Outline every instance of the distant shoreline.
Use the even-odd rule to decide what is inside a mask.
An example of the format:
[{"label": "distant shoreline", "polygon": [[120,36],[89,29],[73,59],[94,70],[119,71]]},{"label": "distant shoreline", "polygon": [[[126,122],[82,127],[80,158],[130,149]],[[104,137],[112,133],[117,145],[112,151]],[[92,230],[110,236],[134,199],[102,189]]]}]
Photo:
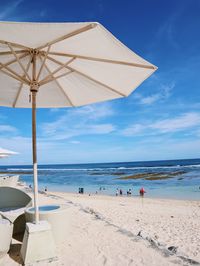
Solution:
[{"label": "distant shoreline", "polygon": [[[183,159],[166,159],[158,160],[147,160],[141,161],[143,160],[135,161],[123,161],[101,162],[97,162],[73,163],[46,163],[38,164],[38,167],[45,166],[60,166],[65,165],[69,166],[84,165],[96,165],[103,164],[132,164],[132,163],[136,164],[145,163],[143,164],[149,163],[166,162],[183,161],[196,161],[200,160],[200,158],[188,158],[190,159],[185,158]],[[32,164],[30,163],[28,164],[10,164],[8,165],[0,164],[0,168],[3,167],[8,167],[12,166],[17,167],[25,166],[28,167],[32,167]]]}]

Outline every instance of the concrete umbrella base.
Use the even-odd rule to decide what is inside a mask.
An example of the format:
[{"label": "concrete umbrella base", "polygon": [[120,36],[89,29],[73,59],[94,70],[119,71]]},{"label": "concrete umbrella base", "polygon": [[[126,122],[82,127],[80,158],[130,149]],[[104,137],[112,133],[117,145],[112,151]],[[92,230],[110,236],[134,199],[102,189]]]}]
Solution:
[{"label": "concrete umbrella base", "polygon": [[52,235],[51,226],[47,221],[41,221],[37,224],[31,223],[26,223],[26,228],[23,240],[21,251],[21,256],[25,265],[29,265],[37,262],[44,261],[49,261],[57,260],[56,251],[54,240]]}]

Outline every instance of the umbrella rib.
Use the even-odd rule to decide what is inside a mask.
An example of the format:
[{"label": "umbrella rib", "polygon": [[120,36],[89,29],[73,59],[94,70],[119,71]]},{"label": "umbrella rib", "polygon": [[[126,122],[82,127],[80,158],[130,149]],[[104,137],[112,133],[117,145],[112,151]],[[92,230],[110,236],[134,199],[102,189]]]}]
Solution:
[{"label": "umbrella rib", "polygon": [[40,50],[50,45],[52,45],[58,42],[62,41],[66,39],[74,36],[89,30],[92,29],[98,25],[96,23],[92,23],[88,25],[76,30],[69,33],[53,40],[43,45],[38,47],[37,50]]},{"label": "umbrella rib", "polygon": [[53,55],[62,56],[71,57],[75,57],[81,59],[95,61],[103,62],[107,63],[116,64],[124,65],[137,67],[151,69],[157,69],[156,67],[152,65],[148,65],[135,63],[128,62],[116,60],[114,60],[103,58],[99,58],[87,56],[79,55],[75,54],[71,54],[55,52],[51,52],[48,54]]},{"label": "umbrella rib", "polygon": [[[66,68],[79,74],[96,83],[104,87],[113,92],[114,92],[119,95],[125,97],[123,96],[128,96],[126,95],[125,94],[118,91],[103,83],[93,78],[88,75],[84,74],[84,73],[77,70],[69,66],[65,66]],[[47,56],[48,59],[58,64],[62,64],[62,63],[53,58],[49,56]]]},{"label": "umbrella rib", "polygon": [[[11,76],[12,77],[20,81],[29,85],[29,81],[24,78],[23,77],[19,75],[14,71],[8,67],[0,63],[0,70],[4,73]],[[7,72],[4,70],[1,69],[4,68],[9,72]]]},{"label": "umbrella rib", "polygon": [[123,93],[122,93],[115,89],[97,80],[86,74],[71,67],[68,67],[69,69],[81,75],[82,76],[86,77],[88,79],[102,86],[115,93],[121,96],[126,97],[127,95]]},{"label": "umbrella rib", "polygon": [[41,86],[44,85],[48,83],[56,80],[73,72],[75,72],[71,70],[71,71],[64,73],[55,77],[56,76],[53,76],[49,75],[48,79],[43,80],[43,81],[38,83],[40,87]]},{"label": "umbrella rib", "polygon": [[[76,107],[75,106],[68,95],[67,94],[64,90],[56,78],[55,81],[57,85],[60,89],[63,94],[66,98],[69,103],[70,103],[72,107]],[[44,66],[50,74],[52,73],[46,64],[44,64]]]},{"label": "umbrella rib", "polygon": [[[49,75],[39,82],[40,84],[41,85],[45,83],[46,83],[47,80],[48,82],[49,78],[53,77],[51,76],[55,74],[64,68],[66,68],[66,66],[72,62],[72,60],[73,62],[75,58],[73,58],[71,59],[67,62],[64,64],[60,62],[60,67],[59,67],[52,72],[51,71],[51,75]],[[48,58],[48,55],[44,56],[47,58]],[[61,74],[59,77],[62,76]]]},{"label": "umbrella rib", "polygon": [[[21,83],[17,93],[15,100],[13,104],[13,107],[16,107],[17,102],[19,98],[19,96],[21,92],[23,85],[22,81]],[[32,56],[31,56],[29,61],[27,65],[26,71],[28,72],[29,70],[32,59]],[[25,78],[25,75],[24,76]]]},{"label": "umbrella rib", "polygon": [[[72,106],[74,107],[74,105],[71,100],[65,92],[60,84],[56,78],[54,80],[54,77],[52,73],[46,64],[45,62],[44,65],[44,66],[49,73],[52,77],[53,78],[52,81],[55,80],[56,83],[61,90],[64,95],[67,99],[68,101],[71,105]],[[42,59],[40,55],[39,57],[42,62]]]},{"label": "umbrella rib", "polygon": [[[8,67],[7,68],[4,64],[3,66],[0,62],[0,71],[5,74],[15,79],[28,85],[30,84],[30,82],[21,76],[16,73],[16,72],[12,70]],[[4,68],[8,71],[6,71],[1,68]]]},{"label": "umbrella rib", "polygon": [[[21,82],[25,83],[29,85],[29,81],[24,78],[23,78],[14,71],[7,66],[11,64],[12,64],[18,61],[15,59],[12,60],[4,64],[0,63],[0,71],[5,74],[15,79],[16,79]],[[24,54],[19,57],[20,59],[25,57],[29,54]],[[3,70],[4,67],[7,71]],[[10,72],[7,72],[8,71]]]},{"label": "umbrella rib", "polygon": [[0,43],[3,44],[8,45],[8,43],[12,45],[13,46],[17,47],[18,48],[29,50],[30,50],[30,48],[20,44],[15,43],[2,40],[0,40]]},{"label": "umbrella rib", "polygon": [[[3,55],[9,55],[14,54],[10,51],[3,51],[5,52],[0,52],[0,56]],[[18,50],[14,52],[17,54],[24,53],[26,52],[29,52],[29,50]]]},{"label": "umbrella rib", "polygon": [[41,73],[46,61],[47,57],[47,56],[49,53],[49,51],[51,47],[51,45],[49,45],[46,54],[45,52],[45,56],[43,60],[42,60],[40,56],[40,59],[42,62],[41,66],[38,73],[36,80],[38,81]]},{"label": "umbrella rib", "polygon": [[29,75],[28,74],[28,73],[21,62],[18,56],[14,50],[12,46],[12,44],[11,46],[9,42],[8,44],[7,44],[11,51],[15,57],[20,66],[24,73],[24,77],[25,79],[26,75],[30,82],[30,80],[31,80]]},{"label": "umbrella rib", "polygon": [[[14,59],[2,65],[7,66],[16,62],[18,61],[15,59]],[[27,53],[25,53],[19,57],[20,59],[25,57],[29,54]],[[0,62],[0,64],[1,64],[1,63]]]},{"label": "umbrella rib", "polygon": [[7,71],[0,69],[1,72],[7,75],[12,78],[17,80],[23,83],[25,83],[29,85],[29,82],[28,84],[26,80],[26,82],[21,78],[23,77],[18,77],[13,74],[7,72]]}]

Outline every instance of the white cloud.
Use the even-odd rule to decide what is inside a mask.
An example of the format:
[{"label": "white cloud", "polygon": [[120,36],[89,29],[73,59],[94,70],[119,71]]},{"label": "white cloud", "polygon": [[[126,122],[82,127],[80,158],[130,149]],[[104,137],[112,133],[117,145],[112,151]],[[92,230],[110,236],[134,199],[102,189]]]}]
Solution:
[{"label": "white cloud", "polygon": [[8,125],[0,125],[0,132],[3,133],[1,132],[13,133],[17,132],[17,129],[15,127]]},{"label": "white cloud", "polygon": [[200,125],[200,113],[191,112],[189,113],[185,113],[179,116],[172,118],[165,119],[152,122],[153,123],[143,124],[138,124],[132,125],[128,127],[121,131],[121,134],[125,136],[146,135],[156,134],[165,133],[173,133],[179,131],[183,131],[187,129],[191,129],[195,127],[199,127]]},{"label": "white cloud", "polygon": [[141,124],[134,124],[136,125],[132,125],[128,127],[122,131],[122,135],[129,136],[140,134],[145,128],[146,130],[146,126]]},{"label": "white cloud", "polygon": [[55,128],[57,128],[65,122],[69,124],[74,123],[76,118],[76,122],[80,121],[79,120],[83,121],[90,120],[96,120],[106,118],[114,114],[114,110],[112,109],[112,105],[107,103],[99,103],[101,104],[96,104],[75,108],[69,108],[61,109],[63,108],[57,109],[59,108],[51,108],[49,112],[58,113],[60,112],[60,115],[55,122],[45,123],[42,125],[44,126],[48,125],[50,129],[51,130]]},{"label": "white cloud", "polygon": [[153,47],[155,52],[155,46],[157,49],[158,45],[163,45],[163,43],[168,44],[172,47],[176,49],[178,49],[180,45],[179,41],[178,43],[177,33],[178,29],[177,26],[182,20],[183,15],[185,11],[188,7],[188,3],[189,5],[190,1],[182,1],[182,4],[178,6],[180,7],[178,9],[174,9],[174,12],[168,15],[168,18],[164,19],[162,24],[162,20],[160,21],[161,23],[159,23],[157,32],[155,32],[155,33],[152,45],[149,45],[151,49]]},{"label": "white cloud", "polygon": [[82,107],[74,109],[73,109],[72,113],[75,115],[78,115],[85,116],[89,119],[97,119],[106,117],[110,116],[114,114],[114,112],[111,106],[111,104],[105,103],[100,103],[102,104],[97,104],[89,105]]},{"label": "white cloud", "polygon": [[174,83],[170,85],[161,85],[160,91],[158,93],[152,94],[148,96],[144,96],[138,93],[136,93],[134,94],[134,98],[137,99],[139,104],[146,105],[150,105],[158,101],[162,101],[167,99],[171,96],[171,92],[175,85]]},{"label": "white cloud", "polygon": [[70,143],[75,144],[80,144],[82,142],[74,140],[73,140],[71,141],[70,142]]},{"label": "white cloud", "polygon": [[50,138],[56,140],[60,140],[78,136],[82,135],[97,134],[107,134],[115,130],[115,128],[112,124],[103,122],[100,123],[99,120],[105,119],[114,113],[112,108],[110,104],[103,104],[93,105],[81,107],[80,108],[64,110],[64,114],[60,115],[58,119],[52,122],[45,123],[41,124],[42,134],[46,138]]},{"label": "white cloud", "polygon": [[1,146],[7,149],[17,152],[19,154],[10,156],[9,157],[1,160],[0,163],[4,165],[11,164],[22,164],[29,163],[29,165],[32,161],[32,142],[31,138],[28,138],[19,136],[9,137],[9,138],[4,136],[0,138],[0,146]]},{"label": "white cloud", "polygon": [[64,125],[63,126],[53,130],[54,131],[50,131],[49,128],[46,129],[43,135],[45,140],[49,141],[49,139],[58,140],[62,140],[83,135],[88,135],[107,134],[112,132],[116,129],[115,128],[112,124],[105,123],[99,124],[85,124],[77,123],[76,125],[72,124],[68,126]]},{"label": "white cloud", "polygon": [[107,134],[112,132],[116,129],[115,128],[112,124],[92,124],[94,125],[89,125],[88,128],[90,134]]},{"label": "white cloud", "polygon": [[160,99],[160,94],[158,93],[147,97],[141,97],[140,99],[140,103],[143,104],[152,104]]},{"label": "white cloud", "polygon": [[133,161],[156,160],[179,159],[184,158],[188,159],[191,158],[199,158],[200,154],[200,141],[197,139],[191,140],[181,139],[175,140],[162,138],[157,144],[157,138],[156,136],[154,144],[151,140],[144,143],[139,142],[135,142],[129,143],[129,146],[121,147],[117,153],[112,152],[107,152],[107,157],[104,154],[104,158],[109,158],[108,155],[112,158],[113,161]]},{"label": "white cloud", "polygon": [[179,131],[182,130],[196,126],[200,126],[200,114],[198,113],[186,113],[181,116],[174,118],[162,120],[149,125],[150,128],[158,130],[163,133]]},{"label": "white cloud", "polygon": [[60,111],[64,109],[58,108],[52,108],[51,107],[50,112],[55,113],[59,112]]}]

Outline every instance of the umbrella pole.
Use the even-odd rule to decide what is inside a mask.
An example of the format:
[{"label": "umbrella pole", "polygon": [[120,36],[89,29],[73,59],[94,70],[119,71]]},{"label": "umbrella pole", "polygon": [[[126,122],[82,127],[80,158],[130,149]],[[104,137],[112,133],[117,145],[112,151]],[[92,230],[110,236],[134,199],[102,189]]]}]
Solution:
[{"label": "umbrella pole", "polygon": [[35,223],[38,224],[39,222],[39,216],[38,199],[38,184],[37,167],[37,160],[36,143],[36,99],[37,89],[34,89],[34,86],[31,90],[32,98],[32,142],[33,160],[33,166],[34,184],[34,198],[35,216]]}]

